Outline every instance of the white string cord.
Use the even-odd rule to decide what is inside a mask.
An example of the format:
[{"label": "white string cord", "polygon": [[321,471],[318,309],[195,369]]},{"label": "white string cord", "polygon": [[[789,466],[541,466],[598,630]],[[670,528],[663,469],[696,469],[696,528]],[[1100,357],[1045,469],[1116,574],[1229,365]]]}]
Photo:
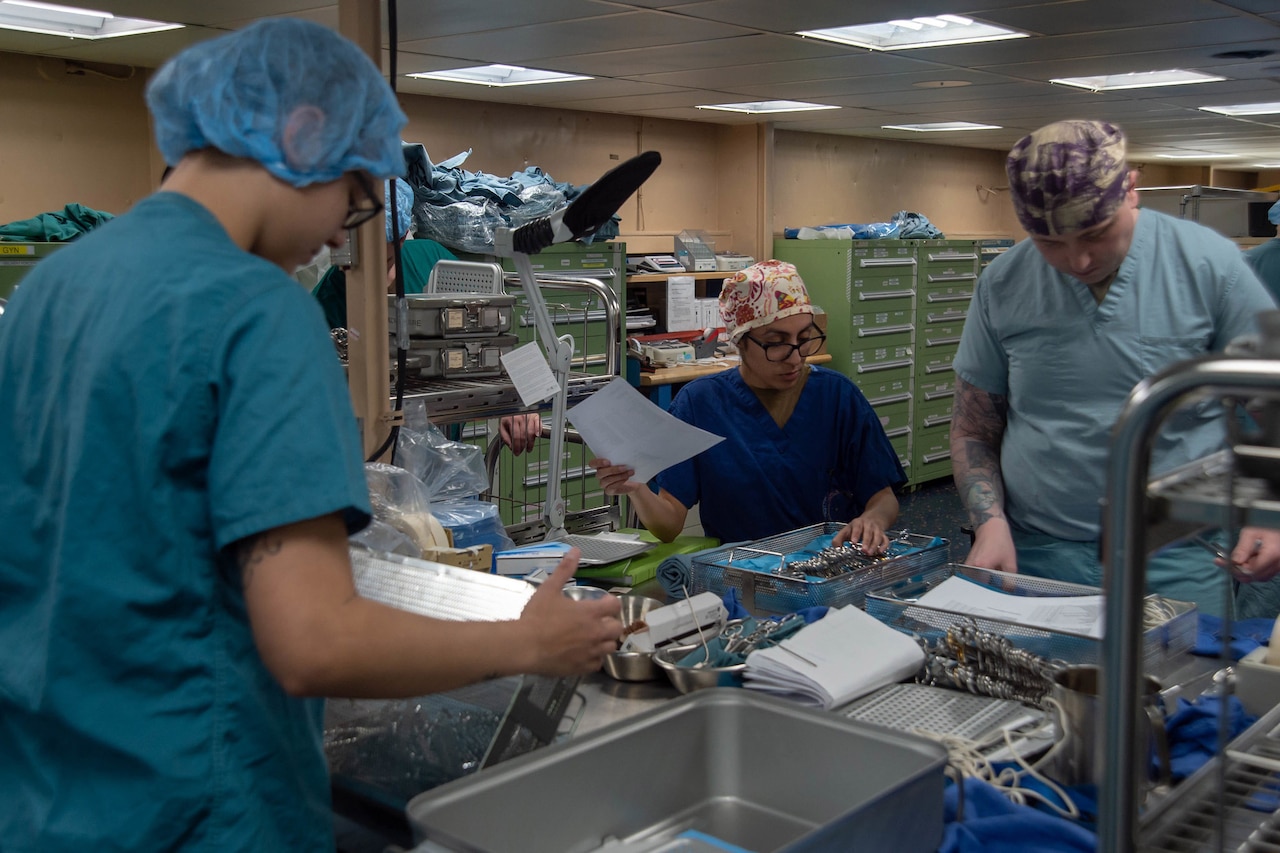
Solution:
[{"label": "white string cord", "polygon": [[[911,731],[941,743],[948,752],[948,763],[963,777],[977,778],[999,789],[1006,798],[1019,805],[1026,805],[1028,800],[1038,800],[1060,816],[1070,819],[1079,819],[1081,811],[1062,787],[1041,773],[1039,768],[1046,766],[1063,747],[1067,737],[1062,708],[1054,699],[1046,697],[1044,703],[1056,716],[1059,735],[1050,749],[1033,764],[1028,763],[1014,747],[1013,736],[1009,729],[1001,729],[997,736],[979,741],[917,729]],[[998,771],[984,752],[1002,743],[1020,769],[1006,767]],[[1049,733],[1054,725],[1047,717],[1029,729],[1020,729],[1017,734],[1026,737]],[[1044,785],[1060,800],[1061,806],[1039,791],[1022,786],[1022,781],[1028,775]]]}]

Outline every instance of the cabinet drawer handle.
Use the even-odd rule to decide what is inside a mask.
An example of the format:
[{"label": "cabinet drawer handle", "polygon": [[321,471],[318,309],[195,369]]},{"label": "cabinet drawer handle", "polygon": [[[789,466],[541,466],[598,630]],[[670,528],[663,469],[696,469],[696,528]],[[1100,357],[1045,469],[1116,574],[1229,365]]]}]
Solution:
[{"label": "cabinet drawer handle", "polygon": [[969,301],[972,299],[972,292],[948,295],[928,294],[925,300],[930,303],[939,303]]},{"label": "cabinet drawer handle", "polygon": [[905,435],[909,435],[911,430],[909,426],[905,426],[897,429],[886,431],[885,435],[890,438],[900,437]]},{"label": "cabinet drawer handle", "polygon": [[903,367],[910,367],[914,362],[910,359],[882,362],[869,365],[856,365],[857,373],[867,373],[893,369]]},{"label": "cabinet drawer handle", "polygon": [[934,454],[926,454],[922,456],[922,463],[925,464],[933,464],[932,463],[949,459],[952,456],[949,450],[945,452]]},{"label": "cabinet drawer handle", "polygon": [[948,391],[926,392],[924,396],[925,401],[931,401],[939,399],[944,399],[950,397],[954,397],[954,390],[946,390]]},{"label": "cabinet drawer handle", "polygon": [[930,374],[953,371],[953,365],[949,363],[944,365],[930,365],[926,366],[925,371],[926,374]]},{"label": "cabinet drawer handle", "polygon": [[912,398],[911,393],[902,393],[904,394],[890,396],[867,401],[873,408],[878,406],[896,404],[894,403],[909,402]]},{"label": "cabinet drawer handle", "polygon": [[928,427],[932,427],[945,424],[949,424],[952,420],[952,416],[948,414],[946,415],[938,415],[926,417],[923,422],[923,426]]},{"label": "cabinet drawer handle", "polygon": [[977,276],[972,273],[965,274],[942,274],[938,275],[928,274],[927,281],[931,283],[940,282],[971,281],[976,280]]},{"label": "cabinet drawer handle", "polygon": [[945,252],[938,254],[929,253],[927,256],[929,262],[940,262],[952,260],[957,261],[975,261],[979,258],[976,253],[951,253]]},{"label": "cabinet drawer handle", "polygon": [[859,337],[869,337],[895,334],[912,331],[914,327],[908,323],[904,325],[877,327],[858,327],[857,333]]},{"label": "cabinet drawer handle", "polygon": [[891,299],[906,297],[912,297],[916,294],[914,290],[906,290],[904,291],[887,291],[868,293],[859,291],[859,301],[873,301]]},{"label": "cabinet drawer handle", "polygon": [[873,268],[899,266],[909,266],[914,267],[917,261],[913,258],[870,258],[870,259],[859,259],[859,267],[864,268]]},{"label": "cabinet drawer handle", "polygon": [[954,311],[950,309],[940,314],[936,314],[930,313],[926,314],[926,322],[931,323],[951,321],[964,321],[967,317],[967,311]]},{"label": "cabinet drawer handle", "polygon": [[926,338],[926,346],[937,346],[953,344],[958,344],[961,339],[958,335],[953,337],[939,338]]}]

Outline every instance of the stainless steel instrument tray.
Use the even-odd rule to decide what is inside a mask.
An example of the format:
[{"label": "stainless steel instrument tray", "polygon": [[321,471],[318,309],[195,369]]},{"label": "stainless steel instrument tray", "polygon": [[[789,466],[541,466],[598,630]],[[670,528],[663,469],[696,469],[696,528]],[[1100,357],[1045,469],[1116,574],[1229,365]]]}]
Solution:
[{"label": "stainless steel instrument tray", "polygon": [[[513,327],[514,295],[496,294],[415,294],[406,296],[408,333],[413,337],[434,338],[470,337],[510,333]],[[389,296],[389,318],[395,318],[395,296]]]},{"label": "stainless steel instrument tray", "polygon": [[692,829],[760,853],[848,850],[892,850],[898,853],[935,851],[942,838],[944,749],[936,743],[739,689],[720,688],[699,691],[590,734],[521,757],[415,797],[406,809],[417,840],[468,853],[585,853],[610,840],[660,842]]},{"label": "stainless steel instrument tray", "polygon": [[423,379],[446,378],[476,378],[501,376],[504,370],[500,360],[502,355],[512,350],[518,343],[515,335],[497,335],[476,339],[412,339],[406,359],[406,368],[408,375]]}]

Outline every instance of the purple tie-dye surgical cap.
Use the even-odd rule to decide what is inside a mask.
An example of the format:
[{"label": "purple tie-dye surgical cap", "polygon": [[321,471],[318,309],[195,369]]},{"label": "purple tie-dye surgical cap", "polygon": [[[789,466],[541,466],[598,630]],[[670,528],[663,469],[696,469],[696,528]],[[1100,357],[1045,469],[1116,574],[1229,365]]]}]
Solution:
[{"label": "purple tie-dye surgical cap", "polygon": [[1057,236],[1094,227],[1110,218],[1121,206],[1128,191],[1125,136],[1118,127],[1102,121],[1068,120],[1048,125],[1023,138],[1010,151],[1006,165],[1015,212],[1026,231],[1034,236]]}]

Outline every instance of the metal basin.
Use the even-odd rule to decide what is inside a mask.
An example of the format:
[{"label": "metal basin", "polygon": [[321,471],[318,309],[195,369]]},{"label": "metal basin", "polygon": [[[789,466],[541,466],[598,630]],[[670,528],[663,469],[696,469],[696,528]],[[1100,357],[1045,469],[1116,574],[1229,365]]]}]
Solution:
[{"label": "metal basin", "polygon": [[942,839],[944,749],[936,743],[740,689],[713,689],[675,699],[654,710],[572,740],[528,754],[417,796],[406,809],[415,837],[448,850],[481,853],[587,853],[612,840],[659,843],[692,829],[759,853],[815,853],[819,851],[883,850],[898,853],[932,853]]}]

